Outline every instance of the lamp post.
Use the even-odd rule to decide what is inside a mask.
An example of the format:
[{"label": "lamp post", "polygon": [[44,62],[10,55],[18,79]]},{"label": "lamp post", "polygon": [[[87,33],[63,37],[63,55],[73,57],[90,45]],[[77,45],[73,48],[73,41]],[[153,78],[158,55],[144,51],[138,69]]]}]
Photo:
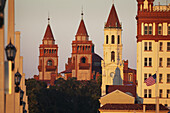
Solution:
[{"label": "lamp post", "polygon": [[15,88],[15,92],[18,93],[20,89],[19,87],[22,75],[21,77],[21,75],[17,70],[17,73],[15,75],[15,83],[16,87]]},{"label": "lamp post", "polygon": [[24,104],[23,103],[24,90],[23,92],[23,90],[20,90],[20,105]]},{"label": "lamp post", "polygon": [[15,47],[11,42],[10,40],[10,43],[6,46],[5,50],[7,58],[7,59],[9,62],[9,94],[13,93],[12,92],[12,70],[14,69],[14,65],[12,65],[12,61],[14,61],[16,53],[16,48]]}]

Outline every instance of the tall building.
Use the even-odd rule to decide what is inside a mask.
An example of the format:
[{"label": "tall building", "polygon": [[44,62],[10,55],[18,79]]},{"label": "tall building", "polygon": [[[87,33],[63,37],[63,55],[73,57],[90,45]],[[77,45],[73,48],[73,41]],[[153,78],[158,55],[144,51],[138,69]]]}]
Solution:
[{"label": "tall building", "polygon": [[[137,92],[139,96],[144,98],[144,103],[155,103],[155,97],[158,96],[159,98],[159,103],[170,106],[170,53],[170,5],[166,6],[167,5],[162,5],[154,6],[153,4],[154,0],[137,0],[138,4],[137,14],[136,18],[137,22],[137,80],[138,84],[137,88]],[[157,72],[157,76],[158,88],[154,85],[150,86],[146,86],[144,82],[146,79]]]},{"label": "tall building", "polygon": [[48,17],[48,23],[45,34],[43,38],[42,43],[39,48],[39,54],[40,52],[39,59],[39,67],[38,65],[39,74],[38,79],[36,76],[36,79],[44,81],[49,81],[53,79],[57,79],[56,78],[58,74],[58,46],[59,45],[55,44],[55,40],[51,29],[50,22],[49,24],[50,19]]},{"label": "tall building", "polygon": [[72,54],[71,58],[68,58],[68,62],[65,66],[66,70],[60,73],[64,73],[66,77],[66,79],[70,77],[76,77],[78,81],[79,80],[90,80],[98,73],[102,74],[101,73],[101,62],[102,58],[98,55],[94,53],[94,46],[91,40],[89,40],[89,36],[86,29],[83,17],[83,12],[81,15],[82,17],[76,34],[75,39],[76,40],[72,41]]},{"label": "tall building", "polygon": [[122,52],[122,43],[121,39],[122,27],[119,21],[119,20],[114,4],[113,4],[108,18],[106,23],[104,27],[104,38],[103,51],[104,57],[101,64],[102,68],[102,95],[105,95],[106,93],[106,85],[113,85],[113,80],[115,73],[116,68],[118,69],[119,67],[121,78],[123,78],[123,69]]}]

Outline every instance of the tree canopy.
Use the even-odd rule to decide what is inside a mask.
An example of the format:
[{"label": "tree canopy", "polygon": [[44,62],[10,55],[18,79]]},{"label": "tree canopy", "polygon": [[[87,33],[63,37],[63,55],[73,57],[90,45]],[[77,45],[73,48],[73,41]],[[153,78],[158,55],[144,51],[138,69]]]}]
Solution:
[{"label": "tree canopy", "polygon": [[45,82],[37,81],[33,79],[30,79],[26,80],[27,92],[29,103],[29,112],[32,113],[97,113],[99,106],[99,101],[100,95],[101,80],[100,76],[98,81],[93,80],[87,81],[77,81],[75,78],[71,78],[67,80],[61,79],[56,80],[56,84],[54,86],[50,86],[48,89]]}]

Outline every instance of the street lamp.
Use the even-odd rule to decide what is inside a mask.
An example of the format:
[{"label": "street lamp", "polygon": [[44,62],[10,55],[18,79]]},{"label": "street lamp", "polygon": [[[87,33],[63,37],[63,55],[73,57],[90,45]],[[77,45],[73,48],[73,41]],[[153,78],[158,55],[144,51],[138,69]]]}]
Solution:
[{"label": "street lamp", "polygon": [[26,103],[23,101],[22,105],[23,103],[23,111],[24,113]]},{"label": "street lamp", "polygon": [[12,85],[13,81],[12,83],[13,80],[12,73],[13,68],[14,70],[14,63],[12,66],[12,61],[14,61],[16,53],[16,49],[15,46],[11,43],[11,39],[10,42],[6,47],[5,50],[7,58],[7,59],[9,62],[9,94],[13,93],[12,92]]},{"label": "street lamp", "polygon": [[15,47],[11,42],[11,41],[10,39],[10,43],[7,45],[5,49],[8,62],[9,61],[14,61],[16,53],[16,48]]},{"label": "street lamp", "polygon": [[23,101],[24,91],[22,90],[20,90],[20,105],[24,104]]},{"label": "street lamp", "polygon": [[18,86],[20,85],[21,77],[22,77],[20,73],[17,71],[17,73],[15,75],[15,83],[16,87],[15,88],[15,92],[17,92],[18,93],[20,88]]}]

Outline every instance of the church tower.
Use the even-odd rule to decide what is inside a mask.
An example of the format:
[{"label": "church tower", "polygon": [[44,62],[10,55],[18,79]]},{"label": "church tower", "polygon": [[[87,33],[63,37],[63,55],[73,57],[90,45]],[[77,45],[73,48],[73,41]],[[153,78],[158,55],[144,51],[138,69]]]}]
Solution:
[{"label": "church tower", "polygon": [[91,66],[92,62],[92,41],[89,40],[89,38],[85,25],[83,17],[83,13],[81,14],[82,16],[78,30],[76,34],[75,39],[76,40],[72,41],[72,61],[73,65],[72,72],[72,77],[76,77],[78,81],[79,80],[91,80],[92,70],[92,64]]},{"label": "church tower", "polygon": [[104,59],[102,61],[102,92],[102,96],[106,94],[106,85],[113,85],[113,81],[115,73],[116,68],[118,67],[120,70],[120,74],[122,79],[123,77],[123,69],[122,52],[122,41],[121,37],[122,27],[119,21],[116,10],[114,4],[113,4],[108,18],[106,23],[104,27],[104,40],[103,49]]},{"label": "church tower", "polygon": [[44,37],[42,41],[42,43],[39,48],[40,55],[39,56],[39,64],[38,68],[39,72],[39,78],[37,79],[42,80],[50,80],[55,77],[57,76],[58,70],[58,45],[56,44],[55,43],[54,37],[51,29],[49,21],[51,20],[48,17],[48,23]]}]

